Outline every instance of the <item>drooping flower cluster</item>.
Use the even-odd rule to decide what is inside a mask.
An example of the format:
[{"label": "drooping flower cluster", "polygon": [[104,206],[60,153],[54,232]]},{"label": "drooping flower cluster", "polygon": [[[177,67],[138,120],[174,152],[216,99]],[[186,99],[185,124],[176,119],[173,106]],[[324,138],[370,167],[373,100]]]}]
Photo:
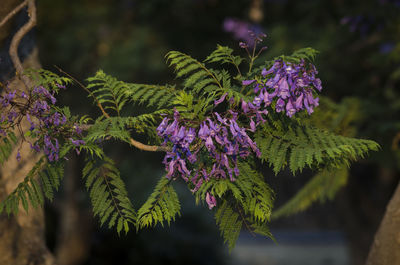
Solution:
[{"label": "drooping flower cluster", "polygon": [[[237,164],[239,158],[246,158],[253,152],[259,157],[261,154],[258,148],[246,132],[247,129],[240,127],[237,121],[239,114],[230,110],[224,118],[219,113],[215,112],[208,118],[200,124],[199,128],[186,128],[177,111],[174,112],[174,118],[171,123],[169,119],[165,117],[157,129],[158,135],[164,139],[163,146],[172,143],[172,150],[168,151],[163,161],[166,169],[168,178],[179,176],[187,182],[190,180],[194,184],[193,192],[197,191],[204,182],[211,178],[220,179],[229,178],[232,182],[239,174],[239,170]],[[206,201],[211,209],[216,205],[216,200],[210,193]],[[206,158],[198,163],[199,167],[194,164],[200,158]]]},{"label": "drooping flower cluster", "polygon": [[[4,95],[0,96],[0,101],[2,112],[0,119],[0,133],[7,137],[7,132],[16,128],[20,128],[22,120],[26,118],[30,125],[29,131],[35,140],[34,143],[29,142],[32,149],[37,152],[43,151],[50,161],[57,161],[59,158],[59,153],[60,145],[57,137],[64,133],[68,130],[67,119],[62,113],[56,111],[51,107],[57,102],[54,93],[49,93],[49,90],[42,86],[36,86],[27,93],[23,91],[11,90],[7,86]],[[72,136],[79,136],[79,132],[72,132]],[[17,158],[18,162],[21,158],[20,153],[18,151]],[[78,145],[82,144],[82,140],[77,140]],[[58,84],[59,89],[65,86]]]},{"label": "drooping flower cluster", "polygon": [[213,113],[214,120],[207,118],[200,126],[198,134],[208,152],[209,156],[213,158],[215,162],[212,167],[209,173],[205,170],[200,171],[204,179],[211,177],[218,178],[225,178],[229,176],[230,180],[234,182],[235,178],[234,175],[238,177],[239,173],[237,165],[238,158],[245,158],[253,152],[259,157],[261,155],[257,146],[247,134],[246,129],[239,126],[237,122],[238,113],[229,110],[229,114],[230,118],[222,117],[216,112]]},{"label": "drooping flower cluster", "polygon": [[157,134],[164,139],[163,145],[165,145],[169,142],[173,143],[172,150],[167,152],[164,158],[163,162],[168,172],[166,177],[170,178],[174,176],[177,171],[186,182],[191,173],[188,169],[186,164],[186,160],[193,164],[196,160],[196,154],[191,152],[190,145],[194,140],[196,136],[196,132],[194,128],[187,128],[180,124],[180,117],[179,113],[175,110],[173,122],[169,124],[170,119],[165,117],[157,129]]},{"label": "drooping flower cluster", "polygon": [[277,60],[270,69],[262,69],[262,75],[265,79],[261,81],[253,80],[247,80],[243,81],[243,85],[254,84],[254,92],[256,95],[253,101],[242,105],[243,111],[250,109],[260,109],[268,107],[276,100],[275,105],[275,112],[286,112],[287,116],[291,117],[297,112],[306,109],[310,115],[313,111],[314,107],[318,106],[319,97],[313,98],[316,91],[321,91],[322,88],[320,79],[316,77],[317,71],[314,65],[303,60],[298,64]]}]

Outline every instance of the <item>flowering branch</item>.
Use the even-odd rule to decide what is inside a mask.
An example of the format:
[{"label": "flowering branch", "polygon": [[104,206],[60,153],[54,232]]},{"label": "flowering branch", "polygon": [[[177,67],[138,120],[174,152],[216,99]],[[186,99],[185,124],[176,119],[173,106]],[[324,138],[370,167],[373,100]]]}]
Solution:
[{"label": "flowering branch", "polygon": [[75,78],[57,66],[55,66],[59,71],[67,76],[73,80],[81,87],[91,96],[92,96],[95,101],[96,101],[97,106],[98,106],[102,113],[106,118],[110,118],[109,114],[107,113],[101,104],[98,100],[89,89],[80,82]]},{"label": "flowering branch", "polygon": [[[170,149],[164,146],[155,146],[147,145],[135,140],[132,138],[130,138],[130,144],[135,147],[139,149],[144,151],[159,152],[166,152],[170,150]],[[60,68],[56,66],[55,66],[60,72],[66,75],[76,82],[76,83],[80,86],[91,96],[92,96],[102,113],[106,118],[110,118],[110,115],[107,113],[102,105],[89,89],[76,79],[72,76],[64,71]]]}]

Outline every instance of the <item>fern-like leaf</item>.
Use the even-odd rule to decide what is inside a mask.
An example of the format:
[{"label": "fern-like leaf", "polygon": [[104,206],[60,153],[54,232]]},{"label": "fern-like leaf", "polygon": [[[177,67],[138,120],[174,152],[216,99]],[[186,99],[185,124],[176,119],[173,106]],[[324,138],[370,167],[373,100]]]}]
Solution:
[{"label": "fern-like leaf", "polygon": [[273,168],[276,174],[288,165],[293,173],[300,171],[306,167],[311,167],[321,164],[332,166],[348,165],[357,158],[363,157],[370,151],[374,151],[378,150],[379,146],[376,142],[369,140],[351,138],[338,135],[310,126],[296,126],[287,128],[285,133],[277,129],[277,126],[267,126],[256,134],[256,141],[259,146],[262,153],[261,159],[269,163]]},{"label": "fern-like leaf", "polygon": [[9,194],[5,200],[0,203],[0,213],[5,209],[8,214],[18,214],[21,203],[23,208],[27,213],[28,211],[30,203],[32,207],[36,208],[43,205],[45,198],[52,200],[54,196],[54,190],[58,190],[63,174],[63,162],[59,161],[51,163],[47,162],[45,157],[41,157],[24,179],[13,192]]},{"label": "fern-like leaf", "polygon": [[177,195],[170,182],[166,177],[162,177],[156,186],[153,192],[142,206],[138,211],[137,226],[137,230],[148,227],[152,227],[159,223],[163,226],[163,223],[166,222],[170,226],[171,221],[175,221],[175,216],[180,214],[180,203]]},{"label": "fern-like leaf", "polygon": [[93,214],[99,217],[101,226],[108,221],[108,227],[111,228],[115,226],[117,227],[117,232],[120,233],[123,229],[126,234],[129,230],[129,224],[135,224],[136,218],[136,213],[128,196],[124,183],[121,178],[118,170],[111,159],[106,157],[101,161],[88,160],[83,170],[83,177],[86,181],[85,184],[90,196],[93,208]]},{"label": "fern-like leaf", "polygon": [[235,66],[237,70],[239,75],[241,74],[239,68],[239,66],[244,59],[243,57],[233,55],[233,49],[230,48],[226,46],[217,45],[217,49],[212,52],[206,59],[205,62],[210,63],[218,62],[219,63],[223,64],[227,63],[231,64]]},{"label": "fern-like leaf", "polygon": [[225,243],[227,243],[230,252],[234,247],[241,230],[243,223],[242,219],[241,219],[239,214],[231,207],[227,201],[224,201],[221,206],[219,206],[215,214],[216,222],[221,232],[221,236],[223,237]]},{"label": "fern-like leaf", "polygon": [[129,99],[128,94],[127,96],[128,85],[127,83],[120,81],[113,77],[104,73],[101,69],[94,76],[87,79],[89,83],[87,86],[88,89],[92,90],[91,96],[94,96],[97,100],[104,108],[106,110],[112,110],[116,112],[119,117],[122,109]]},{"label": "fern-like leaf", "polygon": [[133,103],[134,102],[144,105],[148,107],[156,106],[158,109],[163,108],[170,107],[176,92],[174,86],[147,85],[145,84],[128,84],[128,87],[125,93]]},{"label": "fern-like leaf", "polygon": [[0,140],[0,164],[4,163],[9,157],[11,154],[14,146],[17,142],[17,139],[14,133],[12,132],[8,132],[7,136],[2,136]]},{"label": "fern-like leaf", "polygon": [[170,66],[174,66],[177,78],[185,77],[184,87],[192,91],[197,94],[204,94],[204,92],[211,92],[217,88],[222,88],[221,83],[212,71],[206,68],[204,64],[183,53],[176,51],[170,51],[166,56],[168,62]]},{"label": "fern-like leaf", "polygon": [[29,68],[31,69],[25,69],[24,74],[28,76],[35,83],[33,84],[43,86],[45,87],[51,91],[58,93],[60,86],[64,86],[72,83],[72,79],[68,78],[69,77],[60,76],[50,71],[42,69],[35,69]]}]

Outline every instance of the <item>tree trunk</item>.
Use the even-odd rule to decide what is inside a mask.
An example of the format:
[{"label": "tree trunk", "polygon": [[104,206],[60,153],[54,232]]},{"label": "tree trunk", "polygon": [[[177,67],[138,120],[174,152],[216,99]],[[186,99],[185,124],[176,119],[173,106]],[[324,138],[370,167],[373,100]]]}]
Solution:
[{"label": "tree trunk", "polygon": [[[8,216],[5,212],[0,217],[0,264],[25,265],[31,264],[40,265],[48,265],[55,264],[53,256],[47,249],[44,234],[44,218],[43,209],[30,209],[29,213],[26,213],[21,206],[18,216]],[[25,177],[30,170],[35,164],[39,157],[39,155],[31,151],[29,145],[25,143],[21,146],[20,153],[22,158],[20,162],[16,161],[17,147],[13,152],[8,160],[1,166],[0,173],[0,188],[1,200],[4,200],[6,196],[12,192]],[[36,50],[31,55],[24,63],[27,67],[39,67]],[[9,84],[10,88],[23,87],[22,81],[15,79]],[[22,126],[27,129],[29,125],[27,123]]]},{"label": "tree trunk", "polygon": [[378,230],[376,234],[367,259],[366,265],[391,265],[400,264],[400,183],[399,183],[394,193],[392,198],[387,206],[385,214]]},{"label": "tree trunk", "polygon": [[[5,213],[0,215],[0,264],[15,265],[51,265],[56,264],[53,256],[49,251],[46,245],[44,234],[44,230],[45,226],[43,209],[36,209],[30,208],[28,215],[21,207],[19,214],[15,216],[9,216]],[[24,178],[39,158],[39,155],[31,151],[29,145],[25,143],[21,146],[20,151],[22,159],[19,163],[16,159],[17,149],[16,147],[10,157],[0,168],[0,200],[4,200],[8,194],[12,192]],[[11,72],[10,61],[7,56],[8,46],[10,36],[12,32],[15,19],[10,19],[0,30],[0,38],[2,61],[3,67],[6,63],[6,69],[2,67],[0,75],[4,77]],[[1,0],[0,9],[0,21],[15,7],[23,1],[16,0]],[[34,49],[26,59],[24,59],[23,66],[29,68],[40,68],[37,51]],[[25,87],[19,79],[14,79],[8,84],[11,89]],[[21,45],[24,52],[33,50],[29,46],[26,50],[22,41]],[[27,129],[29,126],[26,121],[22,128]],[[20,148],[20,142],[16,144]]]}]

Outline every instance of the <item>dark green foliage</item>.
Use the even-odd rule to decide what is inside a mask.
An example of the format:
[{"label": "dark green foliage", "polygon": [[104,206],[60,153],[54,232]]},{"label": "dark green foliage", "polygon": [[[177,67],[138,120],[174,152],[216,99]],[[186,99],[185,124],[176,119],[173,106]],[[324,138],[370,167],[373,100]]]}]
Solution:
[{"label": "dark green foliage", "polygon": [[306,48],[302,48],[297,50],[290,55],[281,55],[276,57],[271,60],[268,60],[263,63],[264,64],[257,68],[252,72],[259,74],[263,68],[267,68],[267,69],[271,67],[275,61],[279,59],[285,61],[285,62],[289,62],[297,64],[301,62],[301,60],[309,61],[312,62],[315,60],[316,56],[319,52],[313,48],[307,47]]},{"label": "dark green foliage", "polygon": [[64,162],[60,161],[52,163],[47,163],[47,164],[44,169],[38,173],[38,175],[42,185],[43,192],[46,198],[52,201],[54,197],[54,190],[58,191],[58,189],[60,186],[62,177],[64,176]]},{"label": "dark green foliage", "polygon": [[260,173],[253,169],[251,165],[247,163],[239,163],[240,176],[233,182],[228,179],[211,179],[204,183],[196,193],[196,202],[204,201],[207,193],[208,192],[222,200],[222,204],[217,206],[215,217],[224,239],[230,249],[234,247],[236,240],[239,235],[242,226],[251,231],[271,238],[267,225],[266,225],[270,218],[272,210],[274,197],[273,192]]},{"label": "dark green foliage", "polygon": [[[242,86],[242,79],[258,79],[262,69],[270,67],[274,61],[267,61],[257,69],[251,71],[254,57],[251,61],[250,72],[244,77],[240,70],[240,65],[244,59],[234,55],[232,49],[218,45],[216,49],[203,63],[181,52],[173,51],[166,55],[167,62],[175,69],[176,77],[182,80],[181,86],[166,86],[125,83],[99,70],[94,77],[88,78],[88,90],[103,114],[97,119],[71,117],[68,108],[55,108],[78,124],[86,127],[82,143],[75,145],[70,141],[64,139],[59,158],[66,156],[71,150],[84,151],[87,157],[83,174],[93,207],[93,214],[99,218],[101,226],[107,223],[109,228],[116,227],[118,234],[123,230],[127,233],[133,224],[137,230],[166,223],[169,225],[180,213],[180,202],[169,178],[162,177],[147,200],[136,213],[129,198],[124,184],[116,167],[111,159],[105,156],[101,143],[110,140],[116,140],[131,144],[131,133],[143,133],[158,144],[162,140],[157,136],[156,129],[163,115],[171,116],[173,109],[177,110],[186,127],[196,128],[216,111],[228,106],[232,111],[239,112],[237,121],[241,127],[249,128],[249,117],[240,114],[239,110],[241,101],[251,102],[254,96],[252,87]],[[343,132],[335,130],[340,124],[345,127],[353,121],[354,117],[345,116],[354,104],[350,103],[341,107],[327,101],[333,111],[320,113],[325,116],[323,125],[301,113],[292,119],[274,111],[274,102],[269,108],[266,123],[257,125],[256,133],[248,132],[249,136],[254,139],[261,151],[261,162],[270,164],[276,175],[287,167],[295,174],[307,167],[313,169],[323,169],[291,200],[273,216],[277,217],[303,210],[317,200],[323,201],[331,198],[336,191],[346,183],[348,172],[344,167],[349,166],[350,162],[363,157],[371,150],[376,150],[380,147],[373,141],[351,138],[334,134]],[[204,181],[194,195],[197,203],[209,201],[211,197],[216,200],[215,213],[216,222],[228,247],[232,250],[242,228],[273,239],[268,227],[272,213],[274,194],[258,168],[255,156],[249,156],[244,160],[238,156],[239,175],[235,180],[211,177]],[[4,202],[1,207],[8,212],[17,212],[20,201],[26,210],[29,200],[34,207],[43,203],[43,198],[54,199],[54,189],[58,189],[62,168],[61,163],[48,164],[42,159],[19,186]],[[297,64],[302,60],[312,61],[317,53],[313,48],[303,48],[288,56],[282,56],[274,58]],[[121,116],[124,106],[129,103],[140,105],[155,111],[135,116]],[[39,77],[43,75],[43,85],[51,85],[55,82],[69,82],[46,72],[40,72]],[[213,69],[206,67],[205,63],[225,65],[230,64],[236,68],[237,75],[233,76],[227,69]],[[0,160],[4,161],[10,153],[11,141],[3,138],[4,145],[0,146],[1,155]],[[224,96],[226,100],[217,107],[214,102]],[[208,169],[209,165],[203,160],[201,165]],[[189,170],[200,165],[195,163],[189,166]],[[216,158],[205,157],[211,161]],[[188,185],[193,189],[193,182]]]},{"label": "dark green foliage", "polygon": [[171,221],[175,221],[175,216],[180,214],[180,203],[177,195],[169,180],[164,176],[159,180],[159,181],[154,190],[145,203],[141,207],[138,211],[137,223],[136,224],[137,230],[142,229],[148,227],[152,227],[159,223],[163,226],[164,221],[165,223],[166,221],[169,226]]},{"label": "dark green foliage", "polygon": [[256,135],[256,141],[259,146],[262,153],[261,159],[269,163],[273,168],[276,174],[282,170],[287,164],[292,172],[300,171],[307,166],[311,168],[318,166],[328,165],[332,167],[337,167],[344,164],[349,166],[350,162],[363,157],[371,150],[376,151],[380,147],[376,142],[368,140],[351,138],[338,135],[310,126],[296,126],[284,128],[282,124],[277,122],[264,125],[264,129],[259,131]]},{"label": "dark green foliage", "polygon": [[244,221],[240,218],[239,213],[230,207],[228,202],[224,201],[218,208],[215,214],[216,223],[221,231],[221,234],[224,239],[224,242],[228,244],[228,247],[231,251],[234,247],[241,230]]},{"label": "dark green foliage", "polygon": [[59,162],[51,163],[47,162],[45,157],[42,157],[35,165],[24,179],[11,194],[9,194],[5,200],[0,204],[0,213],[5,209],[8,215],[9,213],[18,214],[20,203],[27,213],[30,205],[35,208],[44,204],[44,197],[52,201],[54,196],[54,189],[58,190],[61,179],[64,175],[63,168],[63,162]]},{"label": "dark green foliage", "polygon": [[217,45],[217,49],[210,54],[206,59],[205,62],[210,63],[215,63],[217,62],[223,64],[227,64],[225,63],[231,64],[235,66],[238,72],[239,77],[241,74],[239,67],[239,66],[244,60],[242,57],[233,55],[233,49],[230,48],[225,46]]},{"label": "dark green foliage", "polygon": [[25,74],[34,81],[35,86],[42,86],[46,88],[50,91],[55,91],[53,92],[58,93],[60,89],[59,85],[64,86],[68,85],[72,83],[72,79],[69,78],[64,76],[60,76],[50,71],[43,69],[34,69],[30,68],[25,70],[24,73]]},{"label": "dark green foliage", "polygon": [[170,51],[166,56],[167,60],[170,66],[174,66],[176,73],[177,78],[185,77],[184,88],[197,94],[202,95],[205,93],[210,93],[216,89],[223,87],[220,82],[212,71],[207,68],[204,64],[183,53],[176,51]]},{"label": "dark green foliage", "polygon": [[129,121],[129,118],[115,117],[111,117],[106,119],[99,118],[90,128],[85,138],[85,142],[91,142],[102,141],[106,140],[115,139],[123,141],[129,143],[130,135],[129,131],[128,131],[126,126]]},{"label": "dark green foliage", "polygon": [[120,116],[120,112],[129,99],[126,91],[129,85],[124,82],[119,81],[115,78],[105,74],[104,72],[100,70],[96,74],[95,76],[87,79],[89,83],[87,88],[93,90],[91,95],[104,107],[105,111],[110,110],[115,111],[118,116]]},{"label": "dark green foliage", "polygon": [[17,143],[17,139],[14,133],[12,132],[10,132],[6,135],[8,136],[2,136],[0,140],[0,164],[4,163],[9,157],[11,154],[13,150],[14,145]]},{"label": "dark green foliage", "polygon": [[104,156],[102,161],[91,160],[87,160],[83,172],[83,177],[86,181],[85,184],[90,196],[93,208],[93,214],[100,219],[101,226],[107,222],[109,228],[116,226],[118,234],[123,230],[127,233],[129,230],[129,224],[135,224],[136,218],[136,213],[128,196],[125,185],[120,176],[118,169],[114,166],[114,162],[110,159]]},{"label": "dark green foliage", "polygon": [[126,95],[128,96],[130,100],[137,103],[142,104],[148,107],[153,107],[154,105],[157,109],[164,108],[171,106],[171,100],[174,98],[175,90],[174,86],[161,86],[157,85],[137,84],[130,84],[126,91]]},{"label": "dark green foliage", "polygon": [[[162,109],[151,113],[147,113],[143,114],[133,117],[110,117],[105,119],[101,117],[94,122],[89,129],[85,138],[85,143],[95,143],[101,141],[113,139],[122,141],[130,144],[130,136],[131,130],[140,133],[145,133],[149,136],[156,137],[155,130],[158,125],[159,119],[160,114],[165,114],[171,111],[166,109]],[[81,147],[85,149],[85,145]]]}]

